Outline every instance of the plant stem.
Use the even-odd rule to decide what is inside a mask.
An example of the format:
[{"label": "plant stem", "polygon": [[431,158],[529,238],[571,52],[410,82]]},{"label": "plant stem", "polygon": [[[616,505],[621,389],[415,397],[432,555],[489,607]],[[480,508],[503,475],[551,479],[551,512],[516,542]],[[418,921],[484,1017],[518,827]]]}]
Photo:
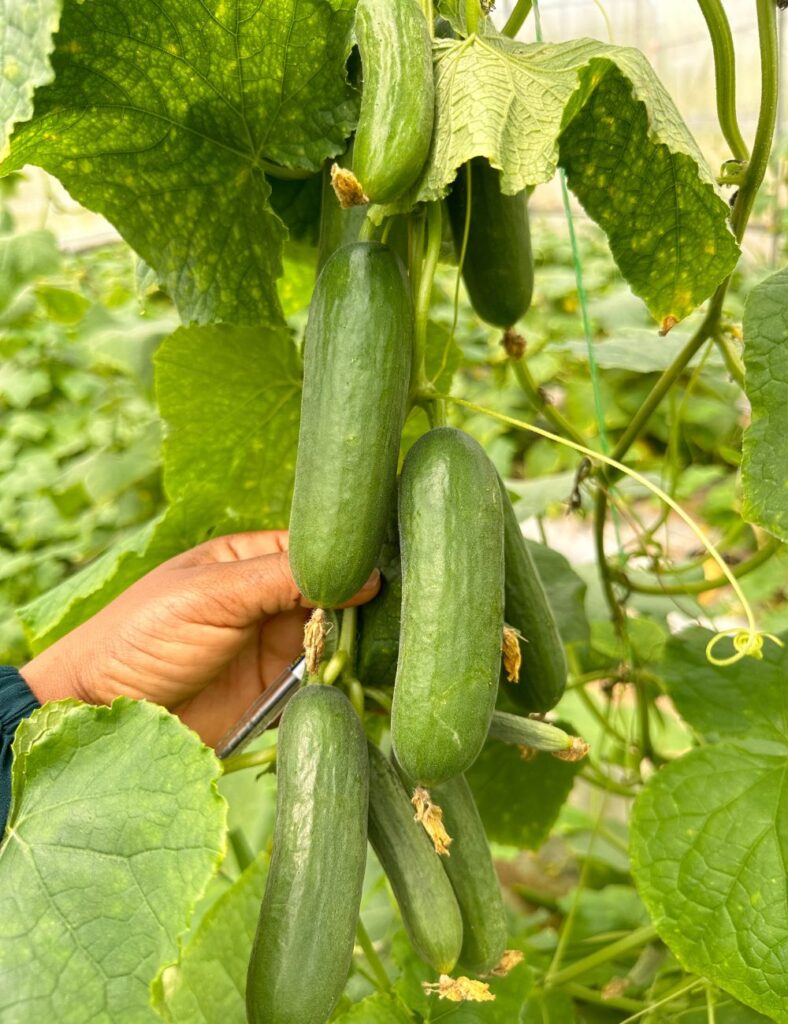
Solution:
[{"label": "plant stem", "polygon": [[625,747],[629,745],[627,738],[610,723],[599,709],[593,699],[584,689],[579,689],[579,695],[581,700],[588,710],[597,721],[606,733],[613,739]]},{"label": "plant stem", "polygon": [[441,206],[440,201],[428,204],[426,227],[427,234],[426,251],[419,250],[412,254],[413,261],[420,263],[415,299],[414,344],[413,361],[411,379],[414,391],[424,389],[427,385],[425,364],[430,303],[434,279],[440,253],[442,229],[441,224]]},{"label": "plant stem", "polygon": [[255,858],[254,853],[243,831],[239,828],[231,828],[228,833],[228,842],[233,851],[234,857],[241,873],[252,863]]},{"label": "plant stem", "polygon": [[613,997],[607,998],[595,990],[576,983],[570,983],[562,987],[567,994],[578,1001],[600,1006],[631,1011],[638,1011],[644,1009],[645,1003],[624,997]]},{"label": "plant stem", "polygon": [[589,765],[580,775],[589,784],[605,792],[632,799],[635,795],[631,789],[620,783],[616,782],[604,775],[593,765]]},{"label": "plant stem", "polygon": [[779,97],[779,59],[777,21],[778,9],[774,0],[756,0],[761,61],[761,96],[759,114],[751,157],[733,210],[732,223],[737,240],[741,241],[758,191],[768,168],[775,128]]},{"label": "plant stem", "polygon": [[749,152],[738,125],[736,109],[736,74],[734,44],[729,22],[721,0],[698,0],[710,34],[714,57],[716,85],[717,111],[721,129],[734,157],[738,160],[745,161],[749,160]]},{"label": "plant stem", "polygon": [[367,215],[360,228],[358,237],[359,241],[370,241],[374,240],[377,227],[368,215]]},{"label": "plant stem", "polygon": [[686,984],[683,983],[669,991],[668,994],[656,1002],[650,1004],[646,1007],[622,1021],[621,1024],[629,1024],[641,1018],[678,997],[704,984],[704,979],[700,978],[696,978]]},{"label": "plant stem", "polygon": [[533,4],[533,0],[518,0],[502,30],[502,34],[511,38],[515,37],[524,23],[531,11]]},{"label": "plant stem", "polygon": [[359,917],[357,928],[357,939],[373,972],[377,982],[381,990],[387,990],[390,986],[390,981],[383,964],[379,957],[360,917]]},{"label": "plant stem", "polygon": [[347,661],[351,666],[354,660],[356,636],[357,618],[357,607],[349,607],[342,610],[342,618],[338,643],[338,651],[346,652],[347,656]]},{"label": "plant stem", "polygon": [[[652,584],[640,583],[632,580],[622,572],[619,577],[622,583],[626,585],[628,589],[640,593],[658,595],[668,595],[701,594],[725,586],[727,582],[723,576],[710,580],[699,580],[691,581],[681,584]],[[782,542],[776,538],[770,538],[764,546],[748,559],[731,568],[732,573],[738,580],[758,568],[770,559],[782,547]]]},{"label": "plant stem", "polygon": [[729,339],[724,334],[718,333],[714,340],[722,355],[729,374],[743,391],[745,388],[745,370],[743,362],[741,358]]},{"label": "plant stem", "polygon": [[510,360],[515,376],[524,393],[533,407],[544,415],[555,427],[557,431],[577,442],[584,444],[585,439],[554,405],[549,402],[536,384],[528,368],[525,357],[514,360]]},{"label": "plant stem", "polygon": [[275,745],[261,750],[246,752],[233,755],[222,761],[223,774],[229,774],[236,771],[256,767],[267,768],[275,763],[277,750]]},{"label": "plant stem", "polygon": [[653,925],[648,925],[638,929],[621,939],[581,959],[554,973],[549,979],[545,978],[545,987],[559,987],[593,969],[643,946],[657,938],[657,932]]},{"label": "plant stem", "polygon": [[481,14],[481,9],[480,0],[465,0],[466,35],[469,37],[477,33]]},{"label": "plant stem", "polygon": [[617,635],[623,637],[626,630],[626,617],[615,592],[612,575],[605,551],[604,531],[605,527],[608,497],[604,486],[600,486],[596,494],[594,514],[594,540],[599,577],[605,599],[609,609],[612,622]]}]

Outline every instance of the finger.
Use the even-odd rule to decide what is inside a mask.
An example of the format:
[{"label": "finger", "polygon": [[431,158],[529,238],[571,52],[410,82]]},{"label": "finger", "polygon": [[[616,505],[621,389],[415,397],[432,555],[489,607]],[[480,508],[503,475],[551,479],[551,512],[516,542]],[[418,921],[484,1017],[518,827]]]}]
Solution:
[{"label": "finger", "polygon": [[[315,607],[299,591],[291,573],[287,551],[242,561],[220,562],[194,567],[186,571],[189,577],[182,582],[185,592],[190,594],[190,614],[209,625],[242,628],[267,620],[273,616],[293,609]],[[361,604],[374,597],[380,586],[380,573],[375,570],[360,592],[347,604]]]},{"label": "finger", "polygon": [[250,531],[215,537],[169,560],[164,565],[171,568],[182,568],[201,565],[242,561],[288,551],[288,530],[272,530],[270,531]]}]

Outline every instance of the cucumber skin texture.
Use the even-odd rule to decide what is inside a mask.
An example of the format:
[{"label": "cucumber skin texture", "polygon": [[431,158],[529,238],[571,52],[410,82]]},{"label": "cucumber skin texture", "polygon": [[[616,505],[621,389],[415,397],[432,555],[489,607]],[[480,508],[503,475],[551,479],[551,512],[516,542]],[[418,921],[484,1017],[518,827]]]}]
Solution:
[{"label": "cucumber skin texture", "polygon": [[379,593],[372,601],[358,608],[357,656],[356,673],[361,682],[369,686],[380,687],[393,686],[395,681],[399,644],[400,622],[400,611],[402,592],[401,568],[397,530],[396,514],[391,517],[382,548],[377,561],[381,574],[381,588]]},{"label": "cucumber skin texture", "polygon": [[[511,326],[527,312],[532,298],[534,271],[527,202],[528,196],[525,190],[514,196],[504,195],[500,189],[500,174],[486,159],[477,157],[470,162],[472,203],[468,241],[462,274],[473,307],[480,318],[493,325],[505,328]],[[446,200],[458,259],[462,249],[467,199],[467,169],[463,166]]]},{"label": "cucumber skin texture", "polygon": [[349,599],[361,588],[375,566],[396,489],[396,475],[401,431],[406,417],[412,352],[413,318],[410,291],[404,268],[393,250],[377,242],[358,242],[339,248],[327,261],[316,283],[307,324],[304,354],[304,382],[295,482],[290,522],[289,560],[293,575],[301,592],[318,606],[333,607]]},{"label": "cucumber skin texture", "polygon": [[388,878],[400,909],[406,932],[418,955],[440,973],[449,973],[457,962],[463,942],[463,923],[453,889],[429,838],[420,824],[416,823],[408,795],[396,771],[379,749],[370,743],[369,748],[370,789],[369,802],[369,840]]},{"label": "cucumber skin texture", "polygon": [[369,767],[366,740],[361,723],[346,697],[336,689],[312,684],[299,691],[286,707],[279,732],[277,767],[278,791],[272,856],[258,926],[249,964],[247,987],[247,1013],[250,1024],[325,1024],[344,987],[352,959],[366,859]]},{"label": "cucumber skin texture", "polygon": [[505,692],[517,706],[529,712],[542,712],[550,710],[558,703],[565,689],[568,672],[565,650],[552,609],[540,577],[524,539],[513,506],[499,477],[499,484],[503,500],[505,567],[505,621],[522,634],[520,649],[522,660],[518,683],[503,682]]},{"label": "cucumber skin texture", "polygon": [[457,777],[431,791],[432,799],[443,809],[443,821],[452,840],[449,857],[440,859],[452,886],[462,915],[464,939],[460,959],[462,966],[475,973],[486,973],[499,963],[507,944],[507,922],[500,889],[485,831],[469,785],[463,775]]},{"label": "cucumber skin texture", "polygon": [[362,62],[364,77],[359,120],[354,143],[353,170],[371,202],[384,203],[396,199],[414,183],[426,161],[431,141],[434,116],[434,95],[432,49],[428,26],[417,0],[359,0],[356,12],[355,31]]},{"label": "cucumber skin texture", "polygon": [[405,773],[419,785],[430,787],[461,773],[475,760],[484,744],[497,694],[501,657],[504,586],[502,499],[497,474],[481,446],[461,430],[441,426],[422,436],[408,452],[401,475],[399,514],[402,567],[402,601],[399,655],[392,710],[392,738],[395,755]]},{"label": "cucumber skin texture", "polygon": [[[319,274],[329,257],[341,246],[356,241],[366,216],[366,208],[360,205],[346,210],[341,207],[332,187],[330,175],[331,161],[327,161],[322,172],[321,199],[318,243],[317,272]],[[345,155],[335,161],[342,167],[348,166],[351,159],[352,146]]]}]

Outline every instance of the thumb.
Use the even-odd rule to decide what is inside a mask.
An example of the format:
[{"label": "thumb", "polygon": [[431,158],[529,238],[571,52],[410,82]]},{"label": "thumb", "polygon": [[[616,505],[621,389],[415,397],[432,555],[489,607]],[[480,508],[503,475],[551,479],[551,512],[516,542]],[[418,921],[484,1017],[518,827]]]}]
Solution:
[{"label": "thumb", "polygon": [[[242,628],[298,607],[306,609],[316,607],[299,590],[290,570],[288,553],[284,551],[235,562],[219,562],[197,567],[189,571],[195,574],[194,584],[205,597],[212,624]],[[375,569],[360,591],[343,606],[353,606],[365,603],[375,597],[380,588],[380,572]]]}]

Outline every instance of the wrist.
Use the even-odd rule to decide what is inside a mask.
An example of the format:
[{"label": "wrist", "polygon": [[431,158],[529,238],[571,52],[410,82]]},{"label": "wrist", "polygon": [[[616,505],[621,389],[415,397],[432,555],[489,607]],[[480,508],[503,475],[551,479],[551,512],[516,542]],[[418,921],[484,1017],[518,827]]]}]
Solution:
[{"label": "wrist", "polygon": [[86,676],[57,642],[20,668],[20,674],[40,704],[47,702],[72,698],[88,703],[95,702],[85,681]]}]

